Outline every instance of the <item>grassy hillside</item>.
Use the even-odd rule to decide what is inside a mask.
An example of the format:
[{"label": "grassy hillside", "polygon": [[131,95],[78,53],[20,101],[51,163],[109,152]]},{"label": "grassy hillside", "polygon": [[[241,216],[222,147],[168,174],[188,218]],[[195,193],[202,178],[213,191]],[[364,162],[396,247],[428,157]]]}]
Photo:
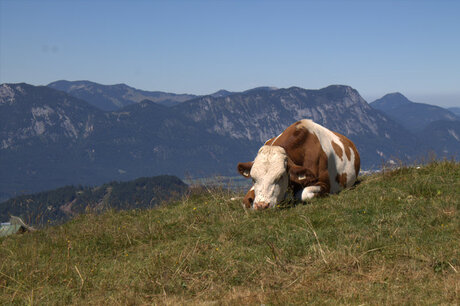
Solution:
[{"label": "grassy hillside", "polygon": [[238,201],[229,200],[234,195],[224,191],[197,192],[172,205],[144,211],[107,212],[101,215],[84,215],[66,224],[27,234],[0,239],[0,304],[147,304],[207,303],[226,304],[299,304],[304,302],[327,304],[343,303],[348,304],[455,304],[460,302],[460,163],[440,162],[420,168],[405,168],[362,178],[361,184],[340,194],[315,200],[310,204],[258,212],[245,212]]}]

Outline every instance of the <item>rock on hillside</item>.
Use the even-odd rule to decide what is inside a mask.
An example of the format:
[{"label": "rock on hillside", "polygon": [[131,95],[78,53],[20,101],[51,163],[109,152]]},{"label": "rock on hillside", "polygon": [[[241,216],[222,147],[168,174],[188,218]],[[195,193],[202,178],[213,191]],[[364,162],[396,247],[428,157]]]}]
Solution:
[{"label": "rock on hillside", "polygon": [[52,143],[58,143],[63,142],[69,145],[80,139],[89,137],[93,132],[95,123],[103,117],[103,113],[86,102],[63,93],[44,86],[34,86],[23,83],[19,84],[0,84],[0,149],[14,149],[21,145],[34,146],[41,142]]}]

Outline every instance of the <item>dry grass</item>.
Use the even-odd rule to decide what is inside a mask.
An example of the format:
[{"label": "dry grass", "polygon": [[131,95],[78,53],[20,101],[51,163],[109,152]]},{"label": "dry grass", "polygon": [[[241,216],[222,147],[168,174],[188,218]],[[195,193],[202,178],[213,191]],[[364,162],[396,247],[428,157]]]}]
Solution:
[{"label": "dry grass", "polygon": [[449,162],[438,162],[420,169],[406,168],[367,177],[355,188],[333,196],[315,200],[310,204],[261,212],[248,212],[243,210],[240,203],[229,200],[234,195],[227,191],[205,190],[191,194],[179,202],[153,210],[117,212],[111,211],[101,215],[84,215],[66,224],[29,234],[0,239],[0,304],[91,304],[95,305],[158,304],[216,304],[220,305],[261,304],[421,304],[458,304],[460,300],[460,229],[459,225],[460,165]]}]

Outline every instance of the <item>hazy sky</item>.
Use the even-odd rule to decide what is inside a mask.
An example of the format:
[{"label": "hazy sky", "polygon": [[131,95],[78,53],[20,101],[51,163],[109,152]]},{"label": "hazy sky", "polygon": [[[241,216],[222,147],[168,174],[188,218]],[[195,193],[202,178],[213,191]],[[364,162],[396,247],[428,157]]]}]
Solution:
[{"label": "hazy sky", "polygon": [[331,84],[345,84],[355,88],[370,102],[386,93],[399,91],[412,100],[445,106],[460,106],[460,1],[271,1],[138,1],[0,0],[0,83],[25,82],[36,85],[43,85],[56,80],[89,80],[104,84],[124,83],[140,89],[199,94],[211,93],[223,88],[234,92],[259,86],[321,88]]}]

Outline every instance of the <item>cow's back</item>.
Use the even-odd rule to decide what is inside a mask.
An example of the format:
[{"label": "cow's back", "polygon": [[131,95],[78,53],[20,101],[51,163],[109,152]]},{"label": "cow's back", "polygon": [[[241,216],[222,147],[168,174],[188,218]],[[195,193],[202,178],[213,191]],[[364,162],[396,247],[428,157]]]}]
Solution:
[{"label": "cow's back", "polygon": [[327,165],[328,169],[330,185],[330,193],[336,193],[343,189],[343,188],[350,187],[356,182],[360,167],[360,156],[353,142],[346,137],[338,133],[333,132],[326,128],[307,119],[305,119],[300,121],[302,126],[309,130],[309,132],[314,134],[318,139],[322,149],[326,155],[328,161]]},{"label": "cow's back", "polygon": [[325,172],[329,182],[329,189],[325,192],[336,193],[346,187],[351,187],[355,182],[359,172],[360,166],[360,159],[359,154],[353,142],[346,137],[338,133],[333,132],[326,128],[308,119],[303,119],[291,125],[281,134],[267,141],[265,145],[278,145],[284,147],[289,157],[298,165],[304,166],[316,173],[320,180],[326,180]]}]

